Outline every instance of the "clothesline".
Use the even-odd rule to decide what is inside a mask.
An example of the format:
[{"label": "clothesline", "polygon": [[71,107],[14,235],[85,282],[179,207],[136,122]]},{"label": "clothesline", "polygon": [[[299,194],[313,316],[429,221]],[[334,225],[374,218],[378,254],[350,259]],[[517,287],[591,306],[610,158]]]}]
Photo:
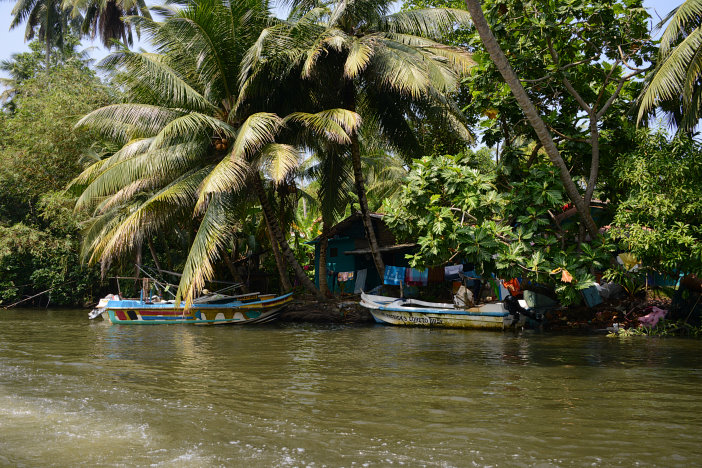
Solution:
[{"label": "clothesline", "polygon": [[405,284],[411,286],[425,286],[430,283],[440,283],[446,280],[473,279],[480,279],[474,271],[463,273],[464,266],[460,264],[458,265],[450,265],[443,267],[434,267],[422,269],[418,269],[409,267],[402,267],[386,265],[384,275],[384,284],[393,285]]}]

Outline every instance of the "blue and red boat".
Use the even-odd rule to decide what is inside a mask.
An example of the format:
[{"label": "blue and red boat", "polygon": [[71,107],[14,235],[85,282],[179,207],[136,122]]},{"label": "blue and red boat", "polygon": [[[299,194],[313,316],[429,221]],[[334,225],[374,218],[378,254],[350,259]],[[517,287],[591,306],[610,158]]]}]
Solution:
[{"label": "blue and red boat", "polygon": [[252,293],[238,296],[230,296],[212,295],[197,300],[187,309],[184,302],[177,304],[172,300],[164,300],[158,297],[147,299],[122,299],[116,295],[109,295],[101,300],[89,315],[91,319],[100,317],[114,324],[127,325],[180,324],[206,325],[243,324],[258,324],[270,322],[277,319],[282,311],[292,300],[292,293],[281,295]]}]

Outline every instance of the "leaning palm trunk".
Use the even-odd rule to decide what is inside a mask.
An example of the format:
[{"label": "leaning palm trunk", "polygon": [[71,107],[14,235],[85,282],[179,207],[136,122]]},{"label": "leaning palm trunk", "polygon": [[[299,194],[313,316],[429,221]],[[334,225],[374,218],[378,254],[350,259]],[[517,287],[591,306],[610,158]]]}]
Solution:
[{"label": "leaning palm trunk", "polygon": [[243,293],[249,293],[248,288],[244,280],[239,273],[230,255],[225,252],[223,255],[224,260],[227,267],[231,274],[234,282],[241,284],[240,288]]},{"label": "leaning palm trunk", "polygon": [[46,36],[45,53],[46,71],[47,77],[50,73],[50,69],[51,47],[50,37],[47,31]]},{"label": "leaning palm trunk", "polygon": [[142,244],[140,241],[136,246],[134,269],[135,273],[135,278],[134,282],[135,290],[138,290],[142,287],[139,283],[139,279],[141,278],[142,256]]},{"label": "leaning palm trunk", "polygon": [[279,224],[275,219],[273,210],[266,195],[262,180],[258,174],[255,174],[253,178],[254,186],[265,217],[270,230],[271,240],[271,244],[278,243],[282,251],[283,256],[287,262],[292,268],[297,278],[305,288],[315,296],[318,300],[322,301],[326,300],[325,296],[316,288],[313,282],[309,279],[296,259],[283,235]]},{"label": "leaning palm trunk", "polygon": [[[362,169],[359,138],[357,130],[351,137],[351,151],[353,171],[356,191],[358,197],[365,234],[368,241],[374,264],[379,275],[382,279],[385,267],[382,258],[380,254],[376,236],[373,228],[368,205]],[[346,109],[356,112],[356,94],[353,82],[348,82],[346,92]]]},{"label": "leaning palm trunk", "polygon": [[560,178],[565,188],[567,194],[576,207],[587,230],[592,238],[598,237],[598,229],[590,213],[589,205],[581,195],[572,179],[571,175],[538,111],[526,93],[520,81],[500,47],[485,18],[478,0],[466,0],[466,4],[475,26],[488,53],[513,93],[518,103],[538,137],[552,164],[558,168],[560,173]]},{"label": "leaning palm trunk", "polygon": [[328,297],[332,296],[329,288],[327,278],[327,258],[328,238],[327,223],[323,221],[321,238],[320,243],[319,263],[318,268],[319,288],[322,294]]},{"label": "leaning palm trunk", "polygon": [[356,190],[359,200],[360,207],[365,234],[370,246],[371,253],[376,269],[382,279],[385,267],[379,251],[379,247],[375,233],[373,228],[368,205],[361,164],[360,147],[357,134],[352,136],[352,148],[351,148],[353,168]]},{"label": "leaning palm trunk", "polygon": [[163,270],[162,269],[159,260],[158,260],[153,242],[151,238],[148,238],[147,241],[151,256],[155,266],[159,273]]},{"label": "leaning palm trunk", "polygon": [[271,247],[280,279],[282,292],[288,292],[292,290],[292,286],[289,280],[287,270],[272,228],[273,218],[265,215],[264,218],[269,236]]}]

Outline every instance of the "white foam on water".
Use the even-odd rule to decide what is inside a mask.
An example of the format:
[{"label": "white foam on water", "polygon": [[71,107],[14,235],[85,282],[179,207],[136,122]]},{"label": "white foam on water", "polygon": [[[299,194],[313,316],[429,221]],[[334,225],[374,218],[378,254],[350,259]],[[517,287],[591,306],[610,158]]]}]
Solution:
[{"label": "white foam on water", "polygon": [[[41,398],[1,393],[3,389],[0,387],[0,438],[4,443],[3,455],[20,464],[45,464],[48,459],[54,464],[67,466],[83,464],[88,465],[109,462],[128,462],[130,452],[140,452],[159,438],[146,423],[127,420],[117,412],[99,412],[89,407],[89,399],[74,400],[57,398]],[[34,437],[26,437],[29,432]]]}]

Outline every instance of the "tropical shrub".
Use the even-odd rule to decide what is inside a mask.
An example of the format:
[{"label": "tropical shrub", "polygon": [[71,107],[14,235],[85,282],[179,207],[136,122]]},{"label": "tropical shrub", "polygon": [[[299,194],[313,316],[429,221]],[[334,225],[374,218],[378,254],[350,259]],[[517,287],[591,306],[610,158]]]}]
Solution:
[{"label": "tropical shrub", "polygon": [[702,273],[702,177],[702,145],[694,139],[680,135],[671,139],[662,132],[654,133],[640,131],[638,148],[619,159],[615,167],[615,174],[622,192],[610,234],[620,245],[622,249],[629,251],[645,266],[666,272]]},{"label": "tropical shrub", "polygon": [[611,247],[600,239],[578,245],[576,229],[559,224],[556,217],[564,207],[563,188],[555,171],[550,165],[542,164],[533,166],[523,180],[508,182],[499,177],[499,171],[482,172],[471,167],[472,162],[463,155],[451,156],[424,157],[413,164],[400,197],[395,203],[388,204],[387,209],[390,213],[388,223],[396,233],[408,239],[416,239],[420,250],[410,258],[411,265],[420,267],[438,265],[453,261],[466,261],[474,264],[478,274],[487,275],[494,274],[505,279],[519,277],[530,282],[532,286],[547,285],[553,288],[560,301],[566,306],[579,301],[579,291],[594,285],[594,270],[605,267]]}]

